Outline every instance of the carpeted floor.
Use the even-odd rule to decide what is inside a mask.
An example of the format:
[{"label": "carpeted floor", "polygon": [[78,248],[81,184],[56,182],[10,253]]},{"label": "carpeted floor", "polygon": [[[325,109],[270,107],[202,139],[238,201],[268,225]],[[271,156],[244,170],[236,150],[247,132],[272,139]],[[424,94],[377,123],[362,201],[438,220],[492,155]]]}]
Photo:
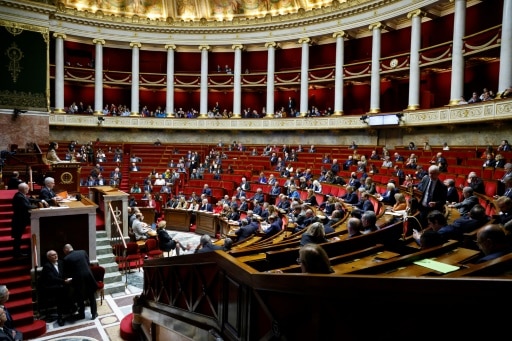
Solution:
[{"label": "carpeted floor", "polygon": [[[47,333],[36,339],[42,341],[122,341],[119,333],[119,325],[124,316],[132,312],[133,297],[137,295],[142,291],[143,285],[143,269],[140,271],[133,271],[122,278],[126,283],[125,292],[105,296],[102,306],[97,299],[99,317],[92,321],[89,307],[86,307],[86,319],[77,321],[73,321],[71,318],[67,319],[64,326],[59,326],[56,321],[54,316],[47,319]],[[193,233],[189,233],[174,231],[169,231],[170,235],[185,246],[190,245],[190,251],[182,252],[182,254],[193,253],[195,248],[199,243],[200,236]],[[171,252],[171,256],[175,256],[175,252]]]}]

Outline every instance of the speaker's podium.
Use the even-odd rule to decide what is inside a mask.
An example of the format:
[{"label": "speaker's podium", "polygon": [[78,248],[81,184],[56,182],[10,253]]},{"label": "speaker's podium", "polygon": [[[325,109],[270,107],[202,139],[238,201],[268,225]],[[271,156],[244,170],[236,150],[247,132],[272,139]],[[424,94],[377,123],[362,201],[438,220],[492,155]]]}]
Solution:
[{"label": "speaker's podium", "polygon": [[[33,209],[31,213],[32,250],[37,250],[37,260],[32,257],[34,263],[42,264],[46,261],[46,252],[54,249],[62,260],[63,256],[63,245],[70,243],[76,250],[81,249],[87,251],[91,261],[95,261],[97,256],[96,251],[96,213],[97,205],[93,202],[86,198],[82,197],[80,202],[74,198],[64,200],[56,207]],[[34,268],[36,264],[31,264]]]},{"label": "speaker's podium", "polygon": [[[117,235],[117,226],[114,221],[117,221],[124,237],[128,237],[128,194],[114,187],[108,186],[94,186],[89,188],[89,199],[99,206],[99,211],[103,214],[107,236],[109,239]],[[112,207],[112,211],[110,211],[110,206]]]},{"label": "speaker's podium", "polygon": [[49,165],[50,172],[55,180],[55,192],[67,191],[71,193],[80,192],[80,182],[81,164],[72,162],[62,162],[53,164]]}]

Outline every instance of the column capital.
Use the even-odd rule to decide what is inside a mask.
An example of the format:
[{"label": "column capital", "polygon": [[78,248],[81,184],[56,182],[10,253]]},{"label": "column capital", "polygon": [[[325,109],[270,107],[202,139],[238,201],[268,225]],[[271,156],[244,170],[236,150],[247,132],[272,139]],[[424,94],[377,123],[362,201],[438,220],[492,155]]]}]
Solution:
[{"label": "column capital", "polygon": [[267,49],[271,47],[276,48],[278,47],[278,44],[275,42],[269,42],[265,43],[265,48],[267,48]]},{"label": "column capital", "polygon": [[199,50],[208,50],[206,51],[210,50],[210,46],[208,45],[200,45],[198,46]]},{"label": "column capital", "polygon": [[353,35],[352,37],[347,31],[342,31],[344,30],[333,33],[332,37],[335,38],[342,37],[340,38],[349,39],[353,39]]},{"label": "column capital", "polygon": [[298,41],[299,44],[310,44],[312,42],[311,38],[307,37],[303,37],[305,38],[300,38]]},{"label": "column capital", "polygon": [[105,40],[100,38],[96,38],[91,41],[95,44],[98,44],[105,45]]},{"label": "column capital", "polygon": [[143,45],[139,42],[130,42],[130,47],[135,48],[133,47],[141,48],[142,46]]},{"label": "column capital", "polygon": [[52,35],[56,38],[66,39],[67,38],[66,34],[62,33],[61,33],[56,32]]},{"label": "column capital", "polygon": [[166,44],[165,47],[166,50],[174,50],[176,49],[176,45],[172,44]]},{"label": "column capital", "polygon": [[420,9],[417,9],[412,11],[407,14],[407,18],[410,19],[414,17],[425,17],[426,15],[426,13]]},{"label": "column capital", "polygon": [[241,44],[233,44],[232,47],[233,51],[234,50],[240,49],[238,50],[243,50],[244,46]]},{"label": "column capital", "polygon": [[373,31],[373,30],[377,29],[381,30],[384,29],[384,25],[380,22],[377,22],[369,25],[369,30]]}]

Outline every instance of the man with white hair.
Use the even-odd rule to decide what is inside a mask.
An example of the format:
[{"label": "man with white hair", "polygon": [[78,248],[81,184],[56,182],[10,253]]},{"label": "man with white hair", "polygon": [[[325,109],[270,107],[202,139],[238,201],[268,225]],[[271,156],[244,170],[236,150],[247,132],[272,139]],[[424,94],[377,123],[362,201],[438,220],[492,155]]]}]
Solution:
[{"label": "man with white hair", "polygon": [[58,202],[62,200],[62,198],[58,197],[53,190],[55,186],[55,182],[54,178],[50,177],[46,177],[44,181],[44,185],[45,185],[41,190],[39,195],[39,199],[44,203],[45,202],[52,206],[57,206]]}]

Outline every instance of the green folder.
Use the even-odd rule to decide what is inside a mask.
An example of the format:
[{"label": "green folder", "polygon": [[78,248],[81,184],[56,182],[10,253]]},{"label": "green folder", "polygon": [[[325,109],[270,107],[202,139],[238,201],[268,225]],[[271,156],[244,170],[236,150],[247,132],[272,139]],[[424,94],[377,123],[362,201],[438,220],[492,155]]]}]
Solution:
[{"label": "green folder", "polygon": [[414,264],[422,266],[442,273],[448,273],[459,269],[461,267],[440,262],[430,259],[425,259],[418,261],[414,262]]}]

